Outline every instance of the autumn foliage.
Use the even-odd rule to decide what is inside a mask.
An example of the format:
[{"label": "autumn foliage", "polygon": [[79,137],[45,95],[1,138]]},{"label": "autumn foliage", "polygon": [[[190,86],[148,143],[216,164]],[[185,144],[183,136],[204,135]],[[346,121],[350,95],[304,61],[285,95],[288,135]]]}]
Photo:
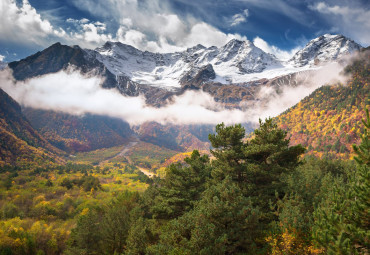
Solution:
[{"label": "autumn foliage", "polygon": [[350,158],[352,154],[352,144],[359,144],[359,135],[363,130],[361,120],[365,114],[365,105],[369,104],[370,76],[369,54],[366,54],[362,59],[357,61],[352,65],[347,67],[345,72],[352,77],[344,84],[339,84],[328,86],[324,86],[318,89],[299,103],[276,118],[279,127],[286,130],[291,137],[291,145],[301,144],[308,149],[308,154],[314,155],[320,157],[326,156],[332,158]]}]

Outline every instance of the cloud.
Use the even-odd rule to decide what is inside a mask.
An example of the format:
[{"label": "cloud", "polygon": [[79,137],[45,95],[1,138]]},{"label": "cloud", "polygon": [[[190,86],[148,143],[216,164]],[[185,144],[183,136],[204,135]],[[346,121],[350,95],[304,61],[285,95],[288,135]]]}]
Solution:
[{"label": "cloud", "polygon": [[208,47],[213,46],[222,46],[229,41],[234,38],[240,40],[247,40],[247,38],[238,34],[226,34],[206,23],[202,22],[196,24],[191,28],[190,32],[184,39],[184,43],[182,43],[183,47],[187,47],[194,46],[194,41]]},{"label": "cloud", "polygon": [[333,64],[318,71],[297,74],[296,80],[298,85],[294,87],[289,84],[279,84],[279,93],[270,87],[262,87],[256,95],[255,101],[242,102],[239,109],[226,108],[223,104],[216,102],[211,95],[201,91],[188,91],[181,95],[173,97],[164,107],[156,108],[146,104],[143,96],[133,97],[124,96],[115,89],[104,89],[99,86],[102,78],[96,77],[87,77],[76,71],[71,70],[63,71],[30,79],[23,82],[15,81],[8,69],[0,72],[0,87],[18,102],[24,106],[48,110],[60,111],[76,115],[81,115],[88,113],[111,116],[123,119],[133,125],[137,125],[149,121],[154,121],[164,124],[168,123],[185,124],[215,124],[223,122],[228,124],[253,122],[257,123],[259,118],[272,117],[277,115],[299,102],[303,98],[311,93],[320,86],[328,82],[338,81],[339,73],[342,68],[337,64]]},{"label": "cloud", "polygon": [[[124,43],[129,44],[142,50],[161,52],[171,52],[184,50],[197,44],[202,44],[206,46],[221,46],[225,44],[230,40],[234,38],[241,39],[247,39],[239,34],[227,34],[214,27],[191,16],[181,17],[173,12],[169,6],[167,1],[161,1],[157,0],[147,1],[127,0],[123,1],[107,0],[76,0],[72,2],[77,8],[90,13],[100,18],[105,19],[109,18],[115,21],[119,27],[112,39]],[[245,10],[242,14],[246,17],[249,11]]]},{"label": "cloud", "polygon": [[[83,18],[79,21],[84,24],[89,22],[89,19],[85,18]],[[101,25],[103,23],[98,22],[94,23],[97,25]]]},{"label": "cloud", "polygon": [[[191,16],[181,17],[171,11],[166,1],[153,0],[149,1],[126,0],[122,1],[110,0],[76,0],[72,2],[76,7],[106,22],[92,21],[86,18],[78,19],[69,18],[64,21],[67,26],[63,29],[53,25],[36,11],[27,0],[23,0],[18,6],[14,0],[3,0],[0,4],[0,27],[1,41],[27,45],[49,46],[52,41],[59,41],[66,44],[77,44],[85,48],[94,48],[102,45],[107,41],[118,41],[131,45],[140,49],[158,52],[169,52],[180,51],[200,43],[206,46],[222,46],[233,38],[246,39],[240,35],[223,33],[218,29]],[[107,28],[108,22],[110,26],[115,23],[115,28]],[[249,12],[245,10],[243,14],[245,18]]]},{"label": "cloud", "polygon": [[86,23],[86,21],[80,23],[80,30],[76,32],[72,32],[69,36],[70,38],[69,42],[74,42],[79,45],[83,47],[92,48],[96,46],[96,45],[100,45],[108,41],[112,41],[113,39],[112,35],[108,33],[108,34],[105,33],[106,29],[106,25],[102,23],[98,22],[92,23]]},{"label": "cloud", "polygon": [[331,30],[336,31],[342,31],[348,36],[365,45],[370,45],[370,33],[366,32],[370,30],[370,12],[369,8],[365,7],[331,5],[329,5],[324,2],[320,2],[309,6],[310,9],[318,12],[326,15],[322,15],[332,26]]},{"label": "cloud", "polygon": [[15,0],[2,0],[0,4],[0,35],[1,33],[0,41],[14,42],[21,44],[28,44],[31,42],[37,45],[44,45],[48,38],[56,36],[61,36],[65,34],[65,32],[62,28],[55,29],[48,20],[42,19],[39,13],[37,13],[36,9],[31,6],[28,0],[23,0],[22,5],[18,7]]},{"label": "cloud", "polygon": [[66,20],[66,22],[73,25],[75,29],[67,32],[62,28],[52,26],[48,20],[42,18],[40,14],[31,5],[27,0],[23,0],[19,7],[14,0],[2,0],[0,4],[0,41],[16,43],[22,45],[28,45],[32,44],[45,47],[50,45],[50,42],[55,41],[60,41],[69,44],[79,44],[83,47],[91,48],[100,45],[109,40],[113,40],[112,34],[106,33],[106,25],[100,22],[89,22],[89,20],[85,18],[78,20],[70,18]]},{"label": "cloud", "polygon": [[241,13],[239,13],[232,16],[230,20],[230,26],[236,26],[247,21],[247,19],[249,16],[249,11],[250,10],[246,9]]},{"label": "cloud", "polygon": [[293,86],[290,84],[279,84],[279,92],[268,86],[263,86],[257,94],[257,98],[263,102],[263,105],[257,105],[258,116],[263,119],[269,117],[273,117],[278,115],[299,102],[318,88],[324,85],[337,83],[346,84],[348,77],[342,75],[343,65],[345,64],[334,63],[330,63],[320,69],[311,71],[302,72],[294,74],[295,76],[294,80],[297,85]]},{"label": "cloud", "polygon": [[[79,24],[84,24],[89,23],[90,20],[86,18],[78,19],[80,20],[69,18],[65,21],[68,23]],[[100,24],[102,24],[101,22]]]},{"label": "cloud", "polygon": [[86,113],[90,113],[104,115],[121,118],[127,121],[131,124],[140,124],[147,121],[154,121],[162,123],[192,124],[199,123],[212,124],[222,122],[228,122],[232,121],[241,122],[245,119],[245,114],[239,110],[229,110],[214,101],[212,97],[206,93],[190,91],[180,96],[174,98],[173,103],[161,108],[157,108],[146,105],[144,97],[127,97],[122,95],[115,89],[104,89],[99,86],[101,82],[100,78],[94,77],[86,77],[77,72],[68,72],[64,71],[39,77],[23,82],[15,82],[7,71],[0,74],[0,84],[1,88],[17,101],[25,106],[48,110],[60,111],[76,115],[81,115]]},{"label": "cloud", "polygon": [[275,46],[269,44],[261,38],[257,36],[253,41],[253,44],[257,47],[268,53],[275,55],[278,59],[285,61],[285,60],[289,60],[300,48],[301,47],[297,47],[289,51],[286,51],[282,50]]}]

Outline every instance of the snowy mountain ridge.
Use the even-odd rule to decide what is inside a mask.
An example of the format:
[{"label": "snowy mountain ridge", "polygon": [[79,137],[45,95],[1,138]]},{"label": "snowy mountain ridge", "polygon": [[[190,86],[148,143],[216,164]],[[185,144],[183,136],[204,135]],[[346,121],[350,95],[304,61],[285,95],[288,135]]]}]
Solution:
[{"label": "snowy mountain ridge", "polygon": [[98,48],[91,54],[95,54],[97,60],[103,63],[109,71],[118,76],[126,76],[135,82],[143,84],[149,84],[154,86],[167,87],[181,87],[180,81],[185,75],[194,69],[198,69],[211,64],[217,75],[219,80],[226,80],[231,78],[230,82],[239,82],[238,78],[246,74],[260,73],[267,68],[278,67],[282,66],[279,60],[274,56],[264,52],[248,41],[231,40],[224,46],[220,48],[214,47],[207,48],[201,45],[198,45],[181,52],[161,54],[141,51],[131,46],[116,42],[108,42],[102,47]]},{"label": "snowy mountain ridge", "polygon": [[117,76],[124,76],[136,83],[169,89],[180,88],[185,77],[191,73],[196,74],[197,71],[209,65],[213,68],[215,75],[212,80],[223,84],[248,82],[264,78],[268,79],[287,74],[317,68],[316,64],[322,62],[335,60],[360,49],[361,46],[349,39],[341,35],[331,35],[327,34],[310,41],[304,48],[296,53],[291,60],[285,62],[278,59],[273,55],[265,52],[249,41],[242,41],[234,39],[223,46],[218,48],[214,46],[208,48],[202,45],[198,45],[181,52],[169,53],[164,54],[138,50],[135,47],[117,42],[107,42],[101,47],[91,50],[86,50],[90,56],[94,57],[100,62],[112,73]]},{"label": "snowy mountain ridge", "polygon": [[362,47],[358,44],[352,40],[347,38],[342,35],[334,35],[326,34],[312,40],[301,50],[296,53],[289,62],[294,66],[301,67],[307,65],[316,65],[322,62],[324,62],[336,60],[361,49]]}]

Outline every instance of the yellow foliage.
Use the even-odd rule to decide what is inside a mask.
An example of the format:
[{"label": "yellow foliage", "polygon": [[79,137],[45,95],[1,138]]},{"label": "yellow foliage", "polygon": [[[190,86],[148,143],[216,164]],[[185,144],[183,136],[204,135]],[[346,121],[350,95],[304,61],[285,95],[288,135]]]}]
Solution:
[{"label": "yellow foliage", "polygon": [[84,208],[80,214],[81,216],[86,215],[88,214],[89,210],[89,208]]},{"label": "yellow foliage", "polygon": [[300,254],[315,255],[324,254],[324,250],[315,248],[312,244],[305,243],[303,239],[299,237],[299,236],[294,230],[290,232],[286,229],[282,234],[275,236],[270,236],[265,239],[271,248],[270,255],[293,255]]}]

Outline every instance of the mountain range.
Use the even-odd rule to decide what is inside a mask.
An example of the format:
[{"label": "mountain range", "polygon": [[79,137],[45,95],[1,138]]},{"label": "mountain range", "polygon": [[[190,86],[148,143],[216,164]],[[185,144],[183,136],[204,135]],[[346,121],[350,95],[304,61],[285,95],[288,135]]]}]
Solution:
[{"label": "mountain range", "polygon": [[[10,69],[15,79],[21,81],[35,77],[72,68],[88,76],[102,76],[101,86],[105,89],[118,89],[123,95],[130,96],[144,95],[148,104],[157,107],[167,104],[172,96],[181,94],[188,90],[202,90],[211,95],[216,101],[224,104],[229,108],[240,108],[240,102],[257,102],[268,103],[269,97],[260,98],[259,93],[262,86],[271,88],[280,94],[283,86],[296,86],[326,63],[343,60],[354,53],[359,51],[363,48],[352,40],[341,35],[332,35],[326,34],[311,41],[289,60],[283,61],[271,54],[264,52],[249,41],[232,40],[222,47],[206,47],[198,45],[181,52],[163,54],[141,51],[131,46],[116,42],[108,42],[95,50],[83,49],[78,46],[68,46],[56,43],[44,50],[19,61],[8,63],[6,68]],[[42,151],[49,151],[52,155],[92,150],[120,145],[136,139],[181,152],[196,149],[207,149],[209,146],[207,134],[213,132],[213,125],[177,125],[176,123],[164,125],[153,122],[131,127],[124,121],[104,116],[89,114],[82,116],[74,116],[66,113],[29,108],[22,108],[2,91],[3,102],[14,102],[0,105],[4,117],[1,126],[20,140]],[[295,123],[288,111],[279,118],[280,124],[293,134],[293,142],[300,142],[300,133],[296,133]],[[5,146],[10,140],[3,135],[1,155],[8,153],[10,157],[2,157],[3,162],[14,163],[16,151]],[[18,116],[15,127],[26,127],[31,135],[23,136],[24,132],[16,128],[9,129],[9,119],[14,118],[4,114],[14,107],[13,116]],[[361,91],[367,95],[366,86]],[[248,132],[252,130],[252,126],[247,125]],[[311,149],[318,151],[319,145]],[[349,148],[338,146],[344,150],[349,150]],[[348,143],[354,141],[353,136]],[[351,90],[344,93],[352,94]],[[351,108],[347,111],[351,113]]]},{"label": "mountain range", "polygon": [[[181,52],[169,53],[162,54],[139,50],[131,46],[116,42],[108,42],[95,50],[83,49],[78,46],[68,46],[57,43],[42,51],[19,61],[9,63],[8,65],[17,80],[23,80],[48,73],[52,73],[72,67],[86,74],[103,76],[104,80],[101,85],[105,88],[118,88],[122,94],[132,96],[145,95],[147,103],[158,106],[162,105],[170,96],[182,94],[186,89],[202,89],[216,98],[218,89],[224,85],[229,85],[228,90],[234,92],[242,87],[244,95],[253,94],[253,86],[269,79],[307,70],[317,69],[322,63],[336,60],[361,49],[362,47],[350,39],[340,35],[332,35],[326,34],[311,41],[288,61],[279,60],[276,56],[265,52],[249,41],[232,40],[222,47],[206,47],[198,45]],[[228,102],[222,99],[219,101]],[[229,97],[226,93],[225,98]]]}]

